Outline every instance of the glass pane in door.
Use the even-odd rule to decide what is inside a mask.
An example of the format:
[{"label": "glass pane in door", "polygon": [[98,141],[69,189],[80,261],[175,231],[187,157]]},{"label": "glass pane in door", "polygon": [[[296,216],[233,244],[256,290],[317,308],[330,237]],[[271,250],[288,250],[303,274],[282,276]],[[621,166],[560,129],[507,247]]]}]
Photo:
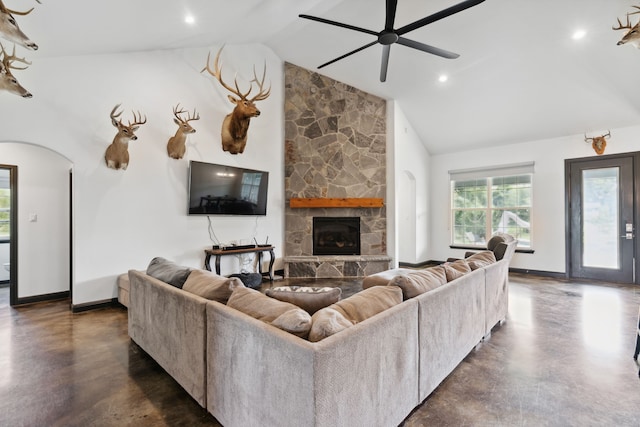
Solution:
[{"label": "glass pane in door", "polygon": [[619,225],[619,196],[620,168],[616,167],[596,169],[586,169],[582,171],[582,210],[583,214],[582,233],[583,237],[582,258],[582,265],[586,267],[592,267],[614,269],[620,269],[619,238],[620,234]]}]

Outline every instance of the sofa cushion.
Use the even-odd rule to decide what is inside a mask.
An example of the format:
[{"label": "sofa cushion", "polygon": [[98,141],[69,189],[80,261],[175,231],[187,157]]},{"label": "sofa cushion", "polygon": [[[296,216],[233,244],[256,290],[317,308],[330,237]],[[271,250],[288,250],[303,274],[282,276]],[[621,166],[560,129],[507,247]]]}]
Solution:
[{"label": "sofa cushion", "polygon": [[320,309],[328,306],[340,300],[342,290],[339,288],[327,287],[285,286],[281,287],[271,288],[266,291],[266,295],[275,299],[291,303],[301,308],[306,311],[311,315]]},{"label": "sofa cushion", "polygon": [[233,290],[237,287],[245,287],[240,278],[227,278],[206,270],[194,269],[189,275],[182,288],[183,290],[200,296],[207,299],[217,301],[221,303],[226,304]]},{"label": "sofa cushion", "polygon": [[396,268],[377,273],[367,276],[363,280],[362,284],[363,290],[373,286],[385,286],[394,278],[399,275],[411,273],[416,270],[405,268]]},{"label": "sofa cushion", "polygon": [[465,259],[471,269],[471,270],[475,270],[487,266],[496,262],[496,257],[492,251],[482,251],[472,255]]},{"label": "sofa cushion", "polygon": [[508,234],[504,233],[496,233],[487,243],[487,249],[493,252],[497,261],[503,259],[508,248],[510,243],[514,242],[516,239],[512,236]]},{"label": "sofa cushion", "polygon": [[182,288],[189,275],[192,272],[190,268],[178,265],[173,262],[161,257],[156,257],[151,260],[146,272],[148,275],[178,288]]},{"label": "sofa cushion", "polygon": [[397,276],[389,282],[389,285],[397,286],[401,288],[405,300],[412,298],[443,285],[447,282],[445,269],[441,266],[437,266],[421,270],[410,271],[410,273]]},{"label": "sofa cushion", "polygon": [[363,321],[377,314],[402,302],[403,298],[401,289],[393,286],[374,286],[322,309],[316,312],[312,317],[312,324],[309,336],[309,341],[316,342],[343,330],[355,324]]},{"label": "sofa cushion", "polygon": [[472,271],[469,265],[466,260],[457,260],[453,262],[448,262],[442,265],[443,269],[445,270],[446,280],[448,282],[452,281]]},{"label": "sofa cushion", "polygon": [[244,287],[237,287],[233,291],[226,305],[264,322],[303,338],[307,336],[311,327],[311,317],[307,312],[296,306],[290,303],[271,298],[255,290]]}]

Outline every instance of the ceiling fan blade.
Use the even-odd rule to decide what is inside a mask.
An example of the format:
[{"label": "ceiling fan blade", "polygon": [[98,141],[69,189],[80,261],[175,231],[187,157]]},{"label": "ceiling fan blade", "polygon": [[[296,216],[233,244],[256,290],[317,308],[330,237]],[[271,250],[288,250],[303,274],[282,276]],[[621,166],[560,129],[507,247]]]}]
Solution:
[{"label": "ceiling fan blade", "polygon": [[460,3],[435,13],[431,15],[407,25],[400,28],[396,31],[399,36],[431,23],[439,20],[477,5],[485,1],[486,0],[467,0]]},{"label": "ceiling fan blade", "polygon": [[460,55],[452,52],[412,40],[403,37],[399,37],[397,43],[405,46],[436,55],[442,57],[449,59],[454,59],[459,57]]},{"label": "ceiling fan blade", "polygon": [[356,31],[376,36],[377,37],[379,33],[378,32],[350,25],[334,21],[318,17],[302,14],[300,14],[299,17],[319,22],[336,26]]},{"label": "ceiling fan blade", "polygon": [[380,79],[381,83],[386,81],[389,59],[391,45],[383,45],[383,50],[380,75]]},{"label": "ceiling fan blade", "polygon": [[397,0],[386,0],[386,12],[385,31],[392,31],[394,26],[395,19],[397,6]]},{"label": "ceiling fan blade", "polygon": [[349,56],[361,51],[378,43],[377,39],[376,41],[367,44],[363,46],[345,54],[328,62],[318,66],[319,69],[334,63]]}]

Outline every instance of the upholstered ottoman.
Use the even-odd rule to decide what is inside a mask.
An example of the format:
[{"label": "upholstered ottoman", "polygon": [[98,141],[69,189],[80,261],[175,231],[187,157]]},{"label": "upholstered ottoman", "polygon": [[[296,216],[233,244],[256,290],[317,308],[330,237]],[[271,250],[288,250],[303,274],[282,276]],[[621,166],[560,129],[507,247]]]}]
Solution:
[{"label": "upholstered ottoman", "polygon": [[128,308],[129,306],[129,297],[130,283],[128,273],[126,273],[119,276],[117,280],[118,290],[118,302],[124,306]]}]

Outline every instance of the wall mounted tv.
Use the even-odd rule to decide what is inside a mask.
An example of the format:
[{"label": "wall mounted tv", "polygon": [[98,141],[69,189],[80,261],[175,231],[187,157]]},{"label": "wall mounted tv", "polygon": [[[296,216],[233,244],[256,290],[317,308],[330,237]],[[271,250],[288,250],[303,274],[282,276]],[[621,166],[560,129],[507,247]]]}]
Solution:
[{"label": "wall mounted tv", "polygon": [[190,161],[188,191],[188,215],[266,215],[266,211],[268,187],[268,172],[196,161]]}]

